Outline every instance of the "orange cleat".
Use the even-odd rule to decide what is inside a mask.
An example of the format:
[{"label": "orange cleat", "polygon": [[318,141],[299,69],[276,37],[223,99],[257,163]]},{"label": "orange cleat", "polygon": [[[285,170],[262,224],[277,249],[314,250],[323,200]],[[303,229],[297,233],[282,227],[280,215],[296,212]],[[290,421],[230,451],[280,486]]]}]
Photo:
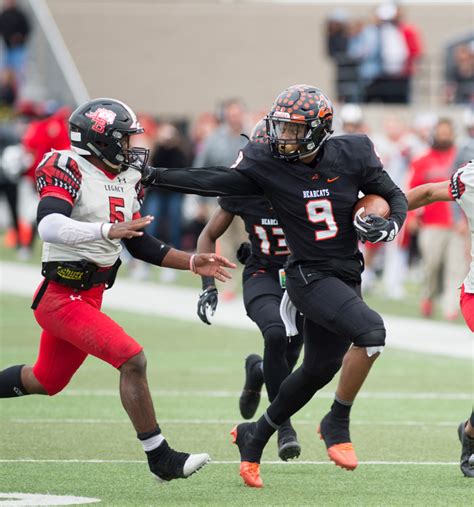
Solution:
[{"label": "orange cleat", "polygon": [[[341,443],[335,444],[327,448],[327,453],[329,458],[338,466],[344,469],[351,471],[358,467],[358,459],[355,453],[355,450],[351,442],[345,442]],[[320,440],[324,440],[321,430],[319,425],[317,431],[320,436]]]},{"label": "orange cleat", "polygon": [[[260,464],[256,462],[241,461],[240,466],[240,475],[247,486],[255,488],[263,488],[263,482],[260,476]],[[242,443],[238,441],[239,437],[238,432],[239,425],[243,431],[243,435],[245,435],[245,429],[252,424],[249,423],[245,423],[235,426],[230,433],[234,440],[231,442],[239,447],[239,453],[241,450],[240,446]],[[240,435],[240,436],[242,440],[242,435]],[[241,458],[242,460],[242,453]]]},{"label": "orange cleat", "polygon": [[240,463],[240,475],[247,486],[255,488],[263,488],[263,482],[260,476],[260,463],[247,462],[245,461]]}]

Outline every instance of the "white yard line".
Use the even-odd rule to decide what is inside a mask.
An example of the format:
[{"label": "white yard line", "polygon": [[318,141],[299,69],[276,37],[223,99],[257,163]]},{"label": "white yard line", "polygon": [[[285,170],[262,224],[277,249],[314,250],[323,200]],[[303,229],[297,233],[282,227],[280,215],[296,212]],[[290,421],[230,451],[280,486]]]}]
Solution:
[{"label": "white yard line", "polygon": [[[144,464],[145,460],[112,460],[90,459],[40,459],[21,458],[17,459],[0,459],[0,463],[50,463],[73,464]],[[359,461],[359,465],[401,465],[424,466],[439,466],[437,465],[459,466],[459,462],[438,462],[432,461],[428,462],[406,461]],[[261,465],[283,465],[287,466],[304,465],[334,465],[331,461],[294,461],[290,462],[276,461],[262,461]],[[233,460],[228,461],[211,461],[210,464],[217,465],[239,464],[241,461]]]},{"label": "white yard line", "polygon": [[[196,306],[199,290],[155,283],[139,282],[128,279],[119,279],[112,290],[106,292],[104,299],[104,309],[114,309],[149,315],[158,315],[193,322],[197,326],[203,326],[196,314]],[[427,320],[383,315],[387,330],[387,346],[401,349],[459,358],[474,359],[474,336],[466,327],[443,322],[435,322]],[[10,262],[0,262],[0,292],[28,297],[31,299],[36,288],[42,279],[39,266],[34,266]],[[231,302],[220,302],[214,321],[218,325],[234,328],[258,330],[255,325],[246,315],[241,298]]]},{"label": "white yard line", "polygon": [[[358,394],[358,399],[379,399],[392,400],[396,399],[411,400],[472,400],[472,393],[459,393],[419,392],[371,392],[365,391]],[[153,390],[151,395],[159,397],[182,397],[205,398],[238,398],[241,393],[237,391],[191,390]],[[81,389],[66,389],[60,396],[84,396],[89,397],[93,396],[102,397],[106,396],[119,397],[118,389],[99,389],[95,390]],[[316,396],[321,399],[333,399],[335,393],[331,392],[320,392]],[[262,396],[266,394],[263,390]]]},{"label": "white yard line", "polygon": [[[85,419],[63,418],[7,418],[0,420],[4,423],[23,424],[82,424],[86,425],[91,424],[130,424],[130,420],[126,419]],[[457,427],[460,421],[441,421],[437,422],[425,421],[363,421],[359,420],[350,422],[352,426],[385,426],[426,427]],[[204,425],[208,424],[221,425],[229,425],[236,424],[237,419],[160,419],[160,424],[197,425]],[[292,418],[292,422],[298,426],[314,426],[317,424],[312,420],[300,420]]]}]

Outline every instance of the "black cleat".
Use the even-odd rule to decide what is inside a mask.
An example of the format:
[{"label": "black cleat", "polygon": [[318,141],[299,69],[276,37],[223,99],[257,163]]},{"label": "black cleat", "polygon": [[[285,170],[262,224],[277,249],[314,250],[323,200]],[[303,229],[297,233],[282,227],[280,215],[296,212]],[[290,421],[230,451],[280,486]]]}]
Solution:
[{"label": "black cleat", "polygon": [[165,482],[181,478],[187,478],[196,472],[211,461],[208,454],[190,454],[176,451],[170,448],[165,441],[159,446],[162,447],[165,443],[167,448],[160,449],[161,451],[158,456],[152,451],[146,452],[151,473],[160,482]]},{"label": "black cleat", "polygon": [[462,447],[460,462],[460,467],[463,474],[467,477],[474,477],[474,438],[469,437],[465,432],[465,422],[461,422],[458,428],[458,434]]},{"label": "black cleat", "polygon": [[299,457],[301,452],[301,447],[297,439],[297,435],[292,425],[280,427],[278,431],[278,454],[281,460],[286,461],[290,459],[294,459]]},{"label": "black cleat", "polygon": [[245,361],[245,382],[239,401],[239,407],[241,415],[245,419],[251,419],[255,414],[259,404],[261,396],[261,391],[263,384],[263,374],[259,367],[255,366],[262,361],[262,357],[256,354],[250,354]]}]

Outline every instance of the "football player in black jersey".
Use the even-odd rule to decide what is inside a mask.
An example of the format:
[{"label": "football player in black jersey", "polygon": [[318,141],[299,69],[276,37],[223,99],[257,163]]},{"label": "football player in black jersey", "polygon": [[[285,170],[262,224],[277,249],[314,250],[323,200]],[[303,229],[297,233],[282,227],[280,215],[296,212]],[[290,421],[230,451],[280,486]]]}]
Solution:
[{"label": "football player in black jersey", "polygon": [[[267,441],[280,425],[307,403],[315,393],[328,383],[343,365],[336,396],[330,411],[321,421],[319,431],[326,445],[329,457],[339,466],[351,470],[357,466],[357,459],[350,439],[349,426],[350,409],[373,363],[385,344],[385,328],[382,318],[362,301],[360,288],[363,257],[358,248],[358,238],[372,242],[393,240],[403,224],[407,210],[406,197],[388,176],[368,137],[364,135],[343,135],[330,138],[333,110],[329,100],[317,87],[295,84],[278,95],[267,117],[268,144],[250,143],[242,150],[233,168],[194,168],[186,169],[146,168],[142,174],[142,182],[173,190],[204,195],[266,195],[277,215],[291,253],[286,271],[286,288],[292,302],[305,317],[304,328],[305,353],[303,364],[283,381],[278,394],[262,417],[255,423],[241,423],[233,431],[241,456],[240,474],[248,486],[262,487],[259,469],[260,458]],[[353,220],[352,213],[360,193],[380,195],[388,201],[391,211],[388,219],[370,215]]]},{"label": "football player in black jersey", "polygon": [[[243,243],[239,251],[238,257],[245,265],[243,273],[243,294],[244,304],[247,314],[258,326],[264,339],[264,357],[254,354],[247,356],[245,365],[246,378],[239,402],[241,416],[248,420],[254,416],[260,400],[260,393],[264,380],[270,402],[276,397],[281,383],[293,369],[298,359],[302,344],[302,335],[292,336],[289,342],[280,314],[280,305],[283,293],[281,280],[289,253],[282,229],[270,204],[263,196],[244,196],[240,197],[219,197],[219,205],[200,235],[197,244],[197,253],[215,253],[217,239],[221,237],[231,224],[235,216],[242,218],[251,243]],[[278,429],[278,455],[284,461],[298,457],[301,449],[291,422],[287,419]],[[218,294],[214,277],[203,277],[203,289],[198,300],[198,315],[203,322],[210,324],[208,313],[215,312],[218,301]],[[266,142],[265,127],[265,120],[261,120],[254,128],[250,139],[255,142]]]}]

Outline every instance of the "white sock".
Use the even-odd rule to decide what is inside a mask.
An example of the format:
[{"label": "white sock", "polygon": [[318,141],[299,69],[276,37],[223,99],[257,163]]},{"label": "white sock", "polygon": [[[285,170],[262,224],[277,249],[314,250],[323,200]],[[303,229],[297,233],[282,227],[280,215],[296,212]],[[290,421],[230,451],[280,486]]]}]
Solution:
[{"label": "white sock", "polygon": [[160,434],[151,437],[145,440],[141,440],[142,445],[145,452],[148,452],[153,450],[159,447],[165,439],[162,434]]}]

